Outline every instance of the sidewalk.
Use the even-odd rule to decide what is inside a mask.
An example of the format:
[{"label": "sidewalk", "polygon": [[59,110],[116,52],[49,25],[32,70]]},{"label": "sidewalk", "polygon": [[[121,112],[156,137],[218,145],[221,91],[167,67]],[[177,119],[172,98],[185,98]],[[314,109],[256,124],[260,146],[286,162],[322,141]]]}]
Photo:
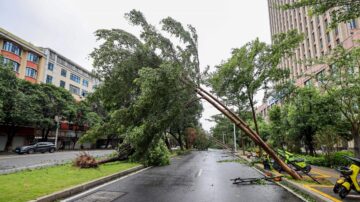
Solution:
[{"label": "sidewalk", "polygon": [[[349,193],[349,194],[343,201],[339,196],[333,192],[333,187],[337,179],[339,178],[340,174],[334,169],[324,167],[314,166],[312,164],[312,168],[310,174],[318,180],[322,184],[318,184],[314,182],[308,177],[303,175],[305,181],[298,181],[286,179],[284,176],[283,180],[288,185],[293,188],[298,189],[316,199],[316,201],[324,201],[343,202],[341,201],[347,202],[360,201],[360,194],[353,191]],[[242,151],[237,153],[237,156],[250,162],[255,158],[247,158],[247,156],[244,156]],[[259,169],[263,170],[263,164],[255,164],[254,166]],[[271,171],[275,175],[279,175],[279,173],[275,171]]]}]

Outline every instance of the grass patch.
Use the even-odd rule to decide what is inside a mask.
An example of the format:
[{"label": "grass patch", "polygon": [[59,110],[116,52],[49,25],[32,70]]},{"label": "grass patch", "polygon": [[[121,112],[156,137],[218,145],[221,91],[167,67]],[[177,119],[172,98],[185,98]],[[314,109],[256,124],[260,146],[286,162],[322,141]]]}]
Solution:
[{"label": "grass patch", "polygon": [[233,162],[243,164],[247,164],[249,163],[245,160],[240,158],[238,159],[229,159],[217,161],[219,163]]},{"label": "grass patch", "polygon": [[27,201],[73,186],[89,181],[109,175],[134,167],[140,165],[139,163],[119,162],[114,162],[98,166],[98,168],[82,169],[74,167],[70,164],[63,165],[32,170],[28,170],[10,174],[0,175],[0,201],[8,201],[6,202],[15,201]]},{"label": "grass patch", "polygon": [[309,195],[297,189],[292,187],[286,182],[282,181],[281,184],[282,184],[293,191],[297,194],[298,194],[303,197],[306,201],[311,202],[316,202],[316,200]]}]

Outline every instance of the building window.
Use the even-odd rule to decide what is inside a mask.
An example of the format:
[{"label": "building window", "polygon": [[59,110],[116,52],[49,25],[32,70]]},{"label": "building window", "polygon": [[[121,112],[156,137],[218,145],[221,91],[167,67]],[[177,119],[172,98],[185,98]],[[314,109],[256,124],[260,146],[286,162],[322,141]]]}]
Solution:
[{"label": "building window", "polygon": [[66,85],[65,81],[60,80],[60,87],[65,88],[65,84]]},{"label": "building window", "polygon": [[80,79],[81,81],[80,77],[74,74],[71,74],[70,77],[71,80],[77,82],[75,83],[80,83]]},{"label": "building window", "polygon": [[19,48],[20,47],[11,42],[7,41],[5,41],[3,47],[4,50],[10,52],[14,53],[15,54],[20,56],[21,52],[21,49]]},{"label": "building window", "polygon": [[353,19],[349,21],[349,25],[350,29],[356,29],[357,27],[356,21],[357,20]]},{"label": "building window", "polygon": [[29,52],[27,58],[27,60],[32,62],[37,63],[39,62],[39,56],[33,53]]},{"label": "building window", "polygon": [[20,64],[14,61],[7,58],[4,58],[4,64],[8,65],[14,69],[12,70],[18,73],[19,72]]},{"label": "building window", "polygon": [[84,97],[86,97],[88,95],[88,91],[84,90],[82,90],[82,94],[80,94]]},{"label": "building window", "polygon": [[330,33],[328,31],[326,34],[327,43],[330,43],[331,42]]},{"label": "building window", "polygon": [[62,65],[65,66],[66,66],[67,62],[62,58],[61,57],[57,57],[57,62]]},{"label": "building window", "polygon": [[75,86],[70,84],[69,87],[69,91],[73,94],[80,95],[80,88],[79,88]]},{"label": "building window", "polygon": [[339,45],[340,43],[340,39],[336,39],[336,44]]},{"label": "building window", "polygon": [[324,76],[324,70],[320,71],[320,72],[316,74],[316,79],[318,83],[322,84],[324,82],[324,78],[325,74]]},{"label": "building window", "polygon": [[55,61],[55,53],[51,52],[50,53],[50,59],[54,61]]},{"label": "building window", "polygon": [[89,83],[88,80],[83,79],[83,83],[82,81],[83,86],[88,87]]},{"label": "building window", "polygon": [[319,41],[320,47],[320,49],[323,49],[323,44],[322,37]]},{"label": "building window", "polygon": [[65,69],[61,69],[61,76],[66,77],[67,75],[67,71]]},{"label": "building window", "polygon": [[49,62],[48,65],[48,70],[53,71],[54,67],[54,64]]},{"label": "building window", "polygon": [[26,71],[25,75],[28,77],[30,77],[36,79],[37,75],[37,70],[34,69],[29,67],[26,67]]},{"label": "building window", "polygon": [[335,35],[338,36],[339,32],[338,26],[336,26],[335,29]]},{"label": "building window", "polygon": [[48,84],[52,84],[53,77],[49,75],[47,75],[46,80],[47,85]]}]

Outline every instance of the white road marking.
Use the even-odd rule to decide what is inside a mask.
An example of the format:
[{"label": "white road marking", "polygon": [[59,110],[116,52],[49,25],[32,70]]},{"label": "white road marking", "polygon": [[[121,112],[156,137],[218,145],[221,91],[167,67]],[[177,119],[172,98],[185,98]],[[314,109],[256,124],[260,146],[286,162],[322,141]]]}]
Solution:
[{"label": "white road marking", "polygon": [[153,167],[148,167],[133,173],[127,175],[114,180],[98,186],[81,193],[78,194],[63,200],[60,201],[63,202],[68,202],[75,199],[79,199],[92,192],[96,190],[111,184],[119,181],[133,175],[137,174]]},{"label": "white road marking", "polygon": [[202,173],[203,169],[200,169],[197,174],[196,177],[200,177]]}]

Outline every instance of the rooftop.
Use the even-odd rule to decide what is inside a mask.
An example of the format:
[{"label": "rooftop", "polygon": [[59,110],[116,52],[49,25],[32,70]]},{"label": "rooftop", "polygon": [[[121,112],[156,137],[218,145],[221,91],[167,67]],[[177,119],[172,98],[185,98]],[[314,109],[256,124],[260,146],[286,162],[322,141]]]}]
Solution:
[{"label": "rooftop", "polygon": [[40,49],[31,43],[22,39],[19,37],[11,33],[0,27],[0,37],[2,37],[6,39],[10,40],[22,46],[26,49],[27,49],[44,57],[45,55]]}]

